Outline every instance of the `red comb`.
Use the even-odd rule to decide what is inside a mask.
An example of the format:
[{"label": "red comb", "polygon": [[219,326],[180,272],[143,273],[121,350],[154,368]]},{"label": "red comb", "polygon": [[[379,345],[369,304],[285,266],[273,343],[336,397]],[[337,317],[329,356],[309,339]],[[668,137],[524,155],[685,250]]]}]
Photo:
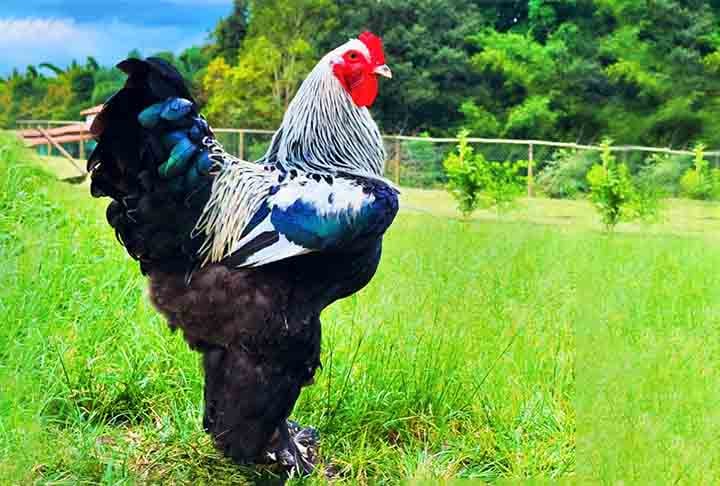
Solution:
[{"label": "red comb", "polygon": [[381,38],[368,31],[366,31],[358,36],[358,39],[366,45],[370,53],[373,62],[378,65],[382,65],[385,64],[385,60],[383,46]]}]

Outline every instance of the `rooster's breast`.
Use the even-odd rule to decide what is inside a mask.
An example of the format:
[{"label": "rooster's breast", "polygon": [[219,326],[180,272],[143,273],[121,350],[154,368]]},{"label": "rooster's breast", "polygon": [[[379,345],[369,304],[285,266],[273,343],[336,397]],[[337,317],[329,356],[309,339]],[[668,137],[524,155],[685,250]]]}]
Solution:
[{"label": "rooster's breast", "polygon": [[297,257],[258,268],[242,269],[230,268],[222,264],[211,264],[195,272],[189,282],[182,273],[150,272],[150,296],[155,307],[166,316],[171,327],[181,329],[190,345],[198,350],[212,346],[238,346],[259,354],[267,354],[268,359],[277,358],[290,348],[307,347],[314,348],[319,345],[314,324],[325,307],[336,300],[351,295],[366,285],[375,273],[381,254],[381,238],[359,251],[351,253],[318,253]]}]

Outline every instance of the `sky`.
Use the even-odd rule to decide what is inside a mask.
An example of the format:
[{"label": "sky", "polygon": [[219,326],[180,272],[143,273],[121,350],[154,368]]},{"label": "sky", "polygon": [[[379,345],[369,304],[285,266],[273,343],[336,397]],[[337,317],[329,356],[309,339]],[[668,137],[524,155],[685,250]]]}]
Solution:
[{"label": "sky", "polygon": [[144,56],[160,51],[172,51],[176,53],[189,46],[203,42],[220,18],[229,14],[232,9],[232,0],[0,0],[0,76],[6,75],[16,68],[23,70],[27,65],[48,62],[64,67],[74,59],[84,62],[86,56],[94,56],[101,64],[110,65],[122,60],[130,50],[137,47]]}]

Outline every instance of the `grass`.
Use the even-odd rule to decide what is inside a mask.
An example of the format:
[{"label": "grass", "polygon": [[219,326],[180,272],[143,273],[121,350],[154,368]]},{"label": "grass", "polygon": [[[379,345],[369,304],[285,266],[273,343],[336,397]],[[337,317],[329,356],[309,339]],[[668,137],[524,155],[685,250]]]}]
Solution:
[{"label": "grass", "polygon": [[[324,313],[323,369],[315,385],[304,390],[294,414],[302,423],[317,425],[322,437],[322,456],[339,468],[338,482],[359,483],[465,477],[491,481],[536,478],[588,483],[663,484],[713,484],[720,480],[720,462],[712,440],[717,438],[719,416],[712,405],[720,399],[717,331],[720,326],[720,253],[711,236],[687,237],[680,223],[659,225],[648,235],[636,231],[607,236],[582,224],[539,224],[531,218],[505,222],[481,217],[478,223],[446,218],[442,193],[421,194],[405,191],[405,206],[429,208],[428,214],[404,210],[388,234],[382,264],[372,284],[357,295],[336,304]],[[104,203],[89,199],[85,187],[61,183],[29,163],[29,155],[3,137],[0,141],[0,287],[0,476],[13,483],[94,484],[174,483],[215,484],[253,482],[259,473],[232,465],[215,452],[200,426],[202,381],[197,358],[148,305],[143,279],[104,223]],[[573,207],[579,218],[591,220],[593,215]],[[709,205],[705,213],[711,218],[718,207]],[[320,476],[307,482],[322,484]]]},{"label": "grass", "polygon": [[[720,206],[715,202],[696,201],[685,199],[668,199],[662,203],[659,221],[652,223],[635,222],[618,224],[614,232],[621,233],[639,233],[645,235],[661,235],[674,234],[684,236],[700,236],[706,238],[720,239]],[[501,221],[533,223],[558,226],[573,230],[594,231],[601,227],[600,219],[589,201],[582,199],[575,200],[540,198],[521,198],[513,210],[500,216]],[[455,200],[445,191],[404,188],[405,208],[412,211],[454,218],[458,217]],[[498,215],[494,209],[476,211],[471,218],[475,221],[498,221]]]},{"label": "grass", "polygon": [[[577,289],[579,294],[596,305],[587,307],[577,320],[577,385],[578,441],[579,471],[597,483],[610,484],[623,480],[627,484],[718,484],[720,480],[720,453],[716,445],[720,428],[720,414],[714,404],[720,402],[720,388],[716,379],[720,370],[720,345],[717,338],[720,327],[720,252],[717,246],[702,240],[629,238],[609,241],[604,245],[607,259],[602,268]],[[583,262],[575,267],[583,275],[593,263]]]}]

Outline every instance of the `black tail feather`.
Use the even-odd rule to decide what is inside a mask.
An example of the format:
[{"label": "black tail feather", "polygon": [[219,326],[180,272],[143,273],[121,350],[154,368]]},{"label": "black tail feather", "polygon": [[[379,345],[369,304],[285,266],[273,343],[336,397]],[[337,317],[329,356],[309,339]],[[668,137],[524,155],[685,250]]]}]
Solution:
[{"label": "black tail feather", "polygon": [[[161,59],[151,58],[145,60],[127,59],[116,66],[129,75],[124,88],[109,99],[90,127],[99,143],[89,158],[87,168],[92,173],[91,194],[95,197],[107,196],[113,199],[107,210],[107,220],[131,256],[140,261],[144,273],[156,267],[183,272],[192,267],[198,259],[197,252],[201,242],[191,239],[191,233],[209,196],[209,185],[183,193],[170,186],[170,182],[159,177],[157,168],[168,159],[169,151],[160,142],[162,135],[178,128],[161,123],[150,131],[138,123],[138,115],[147,107],[173,97],[183,98],[194,101],[182,77],[173,66]],[[194,107],[191,116],[198,116]]]}]

